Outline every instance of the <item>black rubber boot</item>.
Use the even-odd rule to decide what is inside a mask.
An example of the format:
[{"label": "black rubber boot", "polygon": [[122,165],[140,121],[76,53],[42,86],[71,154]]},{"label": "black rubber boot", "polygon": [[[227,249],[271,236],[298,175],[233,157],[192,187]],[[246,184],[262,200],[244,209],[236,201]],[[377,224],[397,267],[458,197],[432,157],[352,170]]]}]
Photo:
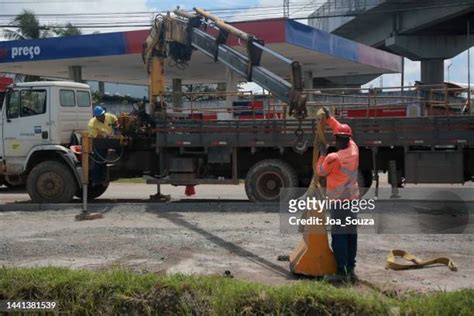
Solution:
[{"label": "black rubber boot", "polygon": [[348,275],[351,283],[354,284],[358,282],[359,282],[359,278],[358,277],[355,273],[354,269],[350,269],[348,272]]},{"label": "black rubber boot", "polygon": [[337,274],[325,276],[324,279],[327,282],[335,285],[338,284],[340,285],[341,284],[351,283],[351,278],[349,274],[341,273],[335,273]]}]

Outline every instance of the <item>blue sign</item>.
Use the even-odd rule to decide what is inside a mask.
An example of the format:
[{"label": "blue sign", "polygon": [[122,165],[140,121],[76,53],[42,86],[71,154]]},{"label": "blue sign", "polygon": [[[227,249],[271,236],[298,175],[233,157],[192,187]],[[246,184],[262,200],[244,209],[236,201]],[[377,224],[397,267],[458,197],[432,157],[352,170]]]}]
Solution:
[{"label": "blue sign", "polygon": [[76,36],[51,38],[31,40],[24,40],[0,42],[0,63],[6,63],[45,60],[99,56],[120,55],[126,53],[126,46],[124,33],[118,33],[99,34]]}]

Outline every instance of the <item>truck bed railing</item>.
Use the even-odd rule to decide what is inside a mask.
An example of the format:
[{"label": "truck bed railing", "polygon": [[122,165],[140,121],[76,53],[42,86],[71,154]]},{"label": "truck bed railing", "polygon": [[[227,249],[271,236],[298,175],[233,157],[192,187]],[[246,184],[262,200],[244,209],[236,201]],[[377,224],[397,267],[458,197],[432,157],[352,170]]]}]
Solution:
[{"label": "truck bed railing", "polygon": [[[240,121],[236,120],[226,121],[203,121],[185,120],[183,121],[159,121],[156,128],[157,134],[157,146],[166,147],[206,147],[210,146],[271,147],[291,146],[295,141],[294,132],[300,123],[295,120],[258,120]],[[474,146],[474,120],[469,116],[459,116],[457,117],[438,117],[426,118],[420,117],[406,118],[402,120],[394,120],[390,118],[363,118],[341,119],[341,121],[350,124],[354,132],[354,138],[360,146],[429,146],[438,145],[455,146],[459,145],[466,146]],[[304,139],[312,145],[314,132],[317,126],[317,120],[306,119],[301,122],[304,132]],[[329,129],[327,131],[327,139],[332,140]]]}]

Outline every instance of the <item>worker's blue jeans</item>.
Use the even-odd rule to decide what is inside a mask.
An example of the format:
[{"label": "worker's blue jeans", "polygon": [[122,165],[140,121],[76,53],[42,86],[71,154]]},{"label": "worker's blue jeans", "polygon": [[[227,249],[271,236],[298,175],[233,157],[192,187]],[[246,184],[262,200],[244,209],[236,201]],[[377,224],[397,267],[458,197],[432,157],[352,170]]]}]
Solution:
[{"label": "worker's blue jeans", "polygon": [[92,156],[93,158],[91,174],[91,181],[92,186],[105,182],[107,179],[107,165],[104,160],[106,158],[108,150],[103,148],[97,149],[99,148],[93,148],[93,154]]},{"label": "worker's blue jeans", "polygon": [[[337,264],[337,274],[344,275],[353,273],[355,268],[357,249],[357,226],[348,226],[344,227],[336,226],[331,226],[331,233],[332,241],[331,245]],[[331,217],[334,219],[340,219],[344,224],[347,217],[356,218],[357,215],[348,210],[343,210],[338,209],[334,210],[331,210]]]}]

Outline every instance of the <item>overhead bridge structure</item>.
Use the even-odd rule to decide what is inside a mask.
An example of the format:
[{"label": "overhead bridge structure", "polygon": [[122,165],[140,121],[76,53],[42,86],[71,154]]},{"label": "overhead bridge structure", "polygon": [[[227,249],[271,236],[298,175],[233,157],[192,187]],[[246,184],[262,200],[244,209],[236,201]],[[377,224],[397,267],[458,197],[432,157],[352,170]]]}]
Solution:
[{"label": "overhead bridge structure", "polygon": [[[474,25],[474,0],[431,0],[427,1],[403,0],[328,0],[309,16],[309,24],[313,27],[374,47],[403,56],[415,61],[421,61],[421,81],[425,84],[440,84],[444,82],[444,60],[454,57],[474,44],[474,36],[467,37],[469,20]],[[472,32],[473,26],[468,32]]]}]

